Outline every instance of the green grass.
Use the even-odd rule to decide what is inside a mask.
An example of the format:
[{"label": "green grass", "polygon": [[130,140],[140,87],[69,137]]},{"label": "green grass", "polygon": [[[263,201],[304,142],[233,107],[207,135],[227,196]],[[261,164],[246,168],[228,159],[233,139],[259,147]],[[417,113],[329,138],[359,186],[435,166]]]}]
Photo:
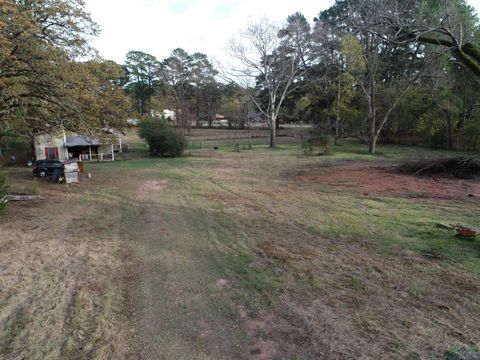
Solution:
[{"label": "green grass", "polygon": [[[133,302],[137,316],[133,321],[139,343],[148,358],[161,353],[167,358],[235,358],[242,354],[258,339],[278,342],[279,349],[289,344],[299,352],[294,359],[306,358],[313,345],[307,337],[327,319],[333,323],[348,321],[347,336],[356,338],[345,347],[375,338],[395,355],[424,354],[425,342],[409,341],[410,332],[392,331],[388,305],[407,295],[408,301],[397,306],[395,310],[415,308],[424,317],[421,326],[439,328],[439,334],[448,334],[448,329],[434,320],[443,316],[430,301],[441,293],[442,301],[455,303],[457,295],[431,284],[448,281],[439,277],[439,267],[468,278],[480,275],[480,240],[467,241],[456,238],[451,231],[436,228],[436,223],[460,223],[479,228],[480,204],[474,199],[411,198],[407,196],[387,194],[366,196],[354,187],[339,187],[320,182],[303,183],[295,178],[297,173],[313,171],[323,173],[334,169],[336,163],[357,162],[389,163],[420,157],[457,156],[462,153],[398,146],[379,146],[377,155],[368,154],[365,145],[352,140],[341,141],[328,156],[305,156],[299,142],[280,137],[277,148],[269,150],[266,139],[253,139],[252,150],[242,150],[249,140],[239,140],[241,151],[234,154],[233,148],[237,140],[191,141],[187,156],[180,158],[151,158],[142,143],[137,143],[116,162],[86,164],[92,179],[69,188],[39,180],[36,191],[54,198],[60,193],[76,195],[71,202],[80,208],[77,222],[86,214],[104,214],[113,208],[119,213],[115,224],[95,223],[94,219],[89,219],[88,232],[93,239],[89,246],[107,241],[112,228],[120,234],[123,248],[131,251],[138,264],[138,276],[135,280]],[[91,323],[85,323],[88,307],[73,308],[77,322],[70,322],[63,355],[75,357],[82,341],[77,330],[82,329],[94,341],[102,336]],[[96,321],[107,324],[121,296],[115,287],[109,286],[105,298],[97,297],[92,304],[99,316]],[[7,172],[13,191],[32,187],[28,169],[11,168]],[[278,324],[263,324],[253,333],[246,331],[241,308],[248,309],[248,316],[261,323],[263,314],[273,314],[283,320]],[[9,353],[14,350],[15,340],[29,322],[8,323],[4,331]],[[412,251],[423,263],[413,264],[412,269],[420,268],[417,279],[397,255],[404,250]],[[85,291],[85,305],[96,298]],[[152,189],[144,186],[160,181],[162,186]],[[453,321],[451,326],[463,328],[463,321]],[[442,342],[434,351],[447,350]],[[225,287],[218,287],[217,280],[225,280]],[[393,262],[395,266],[383,268],[381,264]],[[328,327],[318,332],[328,336]],[[366,327],[367,331],[357,330],[357,325]],[[379,332],[374,335],[367,330],[371,328]],[[303,313],[308,313],[307,320],[302,320]],[[214,144],[221,148],[217,151],[212,150]]]},{"label": "green grass", "polygon": [[4,331],[2,333],[2,338],[0,338],[0,355],[8,356],[15,348],[14,344],[16,339],[22,332],[27,326],[30,320],[27,316],[25,316],[22,310],[18,310],[14,317],[13,317],[6,322]]},{"label": "green grass", "polygon": [[478,211],[471,212],[471,208],[477,207],[474,201],[466,201],[465,203],[453,205],[445,202],[439,206],[438,202],[423,201],[391,198],[373,199],[356,198],[351,196],[340,197],[334,196],[329,196],[328,203],[329,213],[316,228],[321,235],[328,237],[346,236],[355,238],[368,239],[387,249],[395,249],[399,246],[422,254],[427,253],[433,250],[441,257],[466,267],[470,271],[480,274],[480,245],[477,241],[463,240],[454,236],[454,232],[437,228],[437,223],[459,223],[473,227],[478,226]]},{"label": "green grass", "polygon": [[271,308],[274,297],[280,284],[279,280],[267,267],[254,264],[254,259],[251,255],[245,254],[226,254],[221,257],[221,265],[226,271],[228,276],[236,280],[235,285],[238,289],[237,298],[239,302],[248,306],[249,308],[258,310]]}]

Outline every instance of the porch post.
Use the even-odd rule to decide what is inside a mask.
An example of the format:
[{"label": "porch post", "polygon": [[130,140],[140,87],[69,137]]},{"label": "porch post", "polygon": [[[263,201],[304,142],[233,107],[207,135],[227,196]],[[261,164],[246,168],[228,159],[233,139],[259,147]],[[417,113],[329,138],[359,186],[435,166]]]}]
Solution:
[{"label": "porch post", "polygon": [[92,160],[92,153],[91,146],[89,146],[89,158],[91,162]]},{"label": "porch post", "polygon": [[112,161],[116,160],[115,159],[114,150],[114,146],[112,143],[111,147],[112,155]]}]

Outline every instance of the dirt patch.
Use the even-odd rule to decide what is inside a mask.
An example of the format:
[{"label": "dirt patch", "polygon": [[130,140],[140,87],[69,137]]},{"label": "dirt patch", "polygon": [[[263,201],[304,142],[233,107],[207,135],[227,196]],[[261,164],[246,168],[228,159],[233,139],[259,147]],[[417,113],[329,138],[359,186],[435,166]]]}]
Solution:
[{"label": "dirt patch", "polygon": [[276,322],[276,317],[272,314],[257,316],[252,316],[243,306],[239,306],[240,319],[242,324],[248,335],[254,339],[254,342],[248,347],[248,351],[244,356],[245,359],[265,360],[278,358],[279,354],[280,345],[275,341],[269,339],[268,330],[272,328]]},{"label": "dirt patch", "polygon": [[157,193],[161,192],[166,189],[168,185],[168,181],[166,180],[147,180],[138,187],[136,194],[136,199],[142,201],[144,201],[150,199],[152,195],[152,193]]},{"label": "dirt patch", "polygon": [[223,279],[221,278],[216,280],[215,284],[217,288],[221,289],[225,288],[229,286],[229,283],[227,279]]},{"label": "dirt patch", "polygon": [[165,180],[149,180],[145,182],[140,186],[139,191],[143,192],[160,191],[164,190],[167,186],[169,181]]},{"label": "dirt patch", "polygon": [[193,337],[194,340],[199,341],[197,340],[202,340],[209,339],[215,336],[214,325],[215,324],[213,324],[207,320],[203,319],[196,321],[195,325],[196,329],[196,333]]},{"label": "dirt patch", "polygon": [[296,176],[296,180],[304,182],[320,182],[326,185],[335,187],[352,188],[356,189],[366,195],[372,194],[389,195],[402,195],[410,197],[422,197],[443,198],[447,199],[469,197],[480,197],[480,183],[472,180],[446,179],[428,178],[392,173],[387,168],[381,167],[375,167],[355,164],[357,165],[340,166],[333,168],[328,168],[324,174],[304,174]]}]

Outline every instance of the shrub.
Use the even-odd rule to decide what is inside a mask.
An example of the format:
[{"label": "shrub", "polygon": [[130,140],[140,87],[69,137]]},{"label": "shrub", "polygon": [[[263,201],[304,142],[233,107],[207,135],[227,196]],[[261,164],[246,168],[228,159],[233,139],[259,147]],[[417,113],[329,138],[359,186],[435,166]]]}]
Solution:
[{"label": "shrub", "polygon": [[5,208],[7,203],[6,198],[7,192],[8,194],[8,187],[7,185],[5,176],[3,176],[0,172],[0,212]]},{"label": "shrub", "polygon": [[332,137],[328,135],[320,135],[317,140],[318,144],[322,147],[323,151],[323,154],[326,155],[330,154],[331,150],[331,146],[333,142]]},{"label": "shrub", "polygon": [[185,142],[181,135],[173,128],[171,126],[165,118],[153,117],[148,117],[139,124],[139,136],[145,140],[149,146],[149,150],[152,155],[169,156],[177,157],[178,156],[182,156],[185,146]]},{"label": "shrub", "polygon": [[314,146],[319,146],[323,149],[322,153],[323,155],[327,155],[331,154],[331,146],[333,142],[332,137],[328,135],[322,134],[321,134],[314,129],[310,133],[307,142],[308,147],[305,150],[305,154],[309,153],[309,155],[312,155],[314,151]]}]

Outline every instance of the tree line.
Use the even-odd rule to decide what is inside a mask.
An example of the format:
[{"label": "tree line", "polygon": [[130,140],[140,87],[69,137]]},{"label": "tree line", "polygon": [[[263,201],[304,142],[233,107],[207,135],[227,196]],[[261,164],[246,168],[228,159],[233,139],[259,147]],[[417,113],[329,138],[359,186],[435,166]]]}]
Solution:
[{"label": "tree line", "polygon": [[[104,126],[121,126],[124,120],[124,114],[129,111],[129,100],[119,82],[115,81],[123,72],[122,67],[111,61],[106,61],[99,58],[89,44],[90,39],[98,33],[99,29],[85,10],[83,0],[61,1],[39,0],[1,0],[0,5],[0,141],[15,138],[26,138],[31,140],[36,133],[43,131],[52,131],[60,126],[70,130],[92,133],[96,132]],[[80,61],[82,57],[90,60]]]},{"label": "tree line", "polygon": [[[311,24],[300,12],[290,15],[282,27],[264,19],[250,24],[229,44],[230,56],[236,60],[235,65],[217,71],[203,53],[190,55],[181,49],[174,50],[169,58],[159,63],[149,54],[133,52],[127,56],[127,71],[131,74],[128,88],[137,105],[137,112],[146,112],[145,104],[162,107],[170,106],[186,117],[211,120],[216,112],[222,112],[243,126],[248,111],[258,111],[263,115],[271,131],[270,145],[275,146],[275,130],[284,122],[301,122],[314,124],[316,132],[332,136],[336,140],[346,137],[355,137],[365,142],[370,152],[374,153],[378,142],[431,146],[445,148],[478,149],[480,134],[477,94],[479,89],[480,65],[478,18],[473,8],[463,0],[430,1],[362,0],[338,0],[329,8],[320,12]],[[138,69],[144,69],[145,73],[138,78]]]},{"label": "tree line", "polygon": [[424,145],[446,148],[478,149],[480,126],[477,95],[479,88],[480,53],[477,46],[479,38],[478,18],[473,8],[462,0],[429,1],[361,0],[337,0],[331,7],[321,12],[312,25],[300,12],[289,16],[285,26],[279,28],[264,21],[250,25],[237,41],[232,42],[232,53],[243,65],[231,73],[256,90],[251,98],[268,118],[272,134],[271,146],[274,145],[274,125],[278,125],[278,119],[285,121],[302,121],[314,124],[316,133],[330,135],[336,140],[343,137],[357,137],[366,143],[370,152],[374,154],[378,141],[403,144]]},{"label": "tree line", "polygon": [[184,135],[192,125],[212,126],[217,114],[225,115],[231,126],[242,127],[248,125],[249,113],[259,113],[271,130],[270,146],[275,146],[276,130],[283,123],[312,123],[315,132],[335,138],[355,137],[364,141],[370,152],[375,153],[377,142],[384,142],[477,150],[480,137],[480,123],[477,97],[480,77],[479,22],[474,9],[464,0],[337,0],[310,22],[300,13],[292,14],[281,27],[265,18],[250,24],[229,43],[229,56],[235,60],[232,66],[214,66],[206,54],[175,49],[167,59],[157,60],[155,56],[141,51],[129,51],[123,65],[101,59],[89,44],[99,29],[86,11],[82,0],[65,1],[37,0],[2,0],[0,6],[0,144],[19,138],[31,139],[39,131],[52,131],[60,126],[71,131],[94,133],[106,125],[123,128],[128,117],[142,118],[169,109],[174,111],[173,125]]}]

